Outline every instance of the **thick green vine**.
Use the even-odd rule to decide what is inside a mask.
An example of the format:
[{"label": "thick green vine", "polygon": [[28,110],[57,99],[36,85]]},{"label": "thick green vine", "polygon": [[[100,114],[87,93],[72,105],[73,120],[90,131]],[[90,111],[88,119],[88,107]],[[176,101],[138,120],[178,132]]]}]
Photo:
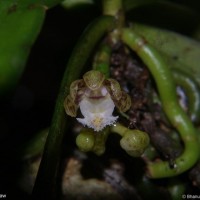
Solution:
[{"label": "thick green vine", "polygon": [[160,178],[174,176],[184,172],[190,168],[195,164],[199,157],[199,146],[197,136],[197,131],[194,127],[192,123],[186,114],[181,108],[178,101],[175,89],[175,85],[172,74],[164,61],[157,50],[155,49],[145,41],[145,39],[136,34],[132,29],[127,28],[123,30],[122,39],[130,48],[136,52],[149,69],[153,76],[157,86],[160,96],[162,103],[163,108],[167,116],[172,124],[179,132],[182,139],[184,143],[184,151],[182,155],[175,160],[175,164],[173,168],[170,168],[169,163],[165,161],[149,162],[147,164],[147,168],[149,177],[154,178]]}]

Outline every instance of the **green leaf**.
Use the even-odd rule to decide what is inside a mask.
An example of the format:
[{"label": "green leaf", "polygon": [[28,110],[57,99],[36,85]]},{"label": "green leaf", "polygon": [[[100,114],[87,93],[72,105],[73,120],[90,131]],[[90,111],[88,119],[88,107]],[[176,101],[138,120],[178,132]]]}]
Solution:
[{"label": "green leaf", "polygon": [[144,37],[149,43],[159,50],[166,59],[168,63],[170,68],[175,68],[185,72],[191,76],[191,77],[195,78],[199,85],[200,85],[200,69],[199,65],[200,61],[200,43],[190,38],[174,32],[157,28],[140,24],[134,24],[133,29],[138,33]]},{"label": "green leaf", "polygon": [[30,49],[36,38],[41,28],[43,20],[45,15],[45,11],[44,7],[40,6],[33,6],[33,7],[22,4],[13,3],[12,1],[1,1],[0,4],[0,65],[0,92],[1,94],[11,89],[17,82],[22,73],[28,56],[30,51]]},{"label": "green leaf", "polygon": [[45,14],[47,9],[61,2],[61,0],[22,0],[18,1],[14,0],[1,0],[0,3],[0,95],[4,94],[12,89],[17,83],[23,72],[30,50],[36,39],[41,29],[44,20]]}]

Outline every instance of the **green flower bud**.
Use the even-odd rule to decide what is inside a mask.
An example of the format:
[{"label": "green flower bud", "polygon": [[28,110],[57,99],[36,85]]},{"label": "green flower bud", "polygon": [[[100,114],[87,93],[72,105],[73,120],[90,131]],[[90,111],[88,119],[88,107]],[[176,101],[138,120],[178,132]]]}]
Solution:
[{"label": "green flower bud", "polygon": [[130,156],[137,157],[141,156],[143,154],[149,143],[149,138],[148,134],[142,131],[138,130],[129,130],[131,131],[127,131],[127,132],[122,138],[120,141],[120,144],[121,146]]},{"label": "green flower bud", "polygon": [[92,132],[88,130],[83,130],[77,137],[76,139],[76,143],[79,149],[84,152],[92,151],[93,147],[94,147],[95,139],[93,132]]}]

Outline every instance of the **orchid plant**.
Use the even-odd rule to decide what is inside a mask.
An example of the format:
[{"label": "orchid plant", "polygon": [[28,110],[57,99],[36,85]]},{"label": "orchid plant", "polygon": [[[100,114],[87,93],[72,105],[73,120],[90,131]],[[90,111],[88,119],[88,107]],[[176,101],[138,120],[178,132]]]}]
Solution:
[{"label": "orchid plant", "polygon": [[[106,194],[114,194],[121,199],[132,196],[128,199],[156,199],[157,193],[162,193],[157,189],[161,187],[165,192],[161,199],[166,198],[166,192],[169,200],[180,199],[181,195],[186,194],[188,186],[195,193],[200,186],[199,147],[200,99],[199,57],[200,53],[199,35],[199,4],[191,5],[187,2],[164,0],[104,0],[100,1],[92,0],[19,0],[2,0],[0,4],[0,96],[6,99],[10,91],[14,90],[23,72],[29,53],[42,27],[47,11],[57,5],[62,6],[63,12],[69,12],[73,7],[85,5],[97,9],[100,16],[92,21],[77,41],[69,57],[58,94],[50,127],[41,133],[22,150],[23,163],[30,172],[25,180],[32,180],[32,199],[59,199],[63,194],[67,197],[79,198],[72,196],[80,189],[84,194],[80,198],[93,198],[100,197],[104,192],[95,193],[101,185]],[[97,159],[104,168],[106,159],[113,162],[112,169],[104,169],[100,180],[96,178],[87,179],[81,175],[81,169],[85,163],[81,161],[87,157],[93,164]],[[64,173],[61,169],[66,159],[68,165]],[[115,163],[113,157],[119,162],[123,162],[124,166]],[[147,192],[147,188],[151,190],[146,197],[143,191]],[[164,180],[157,183],[151,179]],[[67,23],[67,32],[72,31]],[[62,174],[62,194],[60,187]],[[123,176],[126,169],[126,174],[131,177]],[[36,157],[38,162],[32,163]],[[67,35],[66,39],[72,39]],[[164,12],[167,16],[163,18]]]}]

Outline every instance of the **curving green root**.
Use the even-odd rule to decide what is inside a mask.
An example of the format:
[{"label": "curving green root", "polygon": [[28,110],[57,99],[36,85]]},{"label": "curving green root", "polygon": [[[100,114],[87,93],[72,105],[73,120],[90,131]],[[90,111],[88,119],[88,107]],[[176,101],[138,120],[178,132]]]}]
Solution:
[{"label": "curving green root", "polygon": [[122,39],[132,50],[136,52],[149,69],[156,83],[158,89],[162,104],[164,110],[168,118],[173,126],[179,131],[181,138],[184,143],[184,151],[180,157],[175,160],[175,164],[173,168],[170,167],[168,162],[159,160],[155,162],[147,162],[147,168],[148,176],[152,178],[158,178],[169,177],[177,175],[182,173],[189,169],[195,164],[199,157],[199,146],[197,136],[197,131],[194,127],[191,121],[186,114],[179,105],[176,93],[174,80],[171,72],[169,68],[164,61],[157,50],[155,49],[145,41],[145,39],[136,34],[132,29],[127,28],[123,30]]}]

